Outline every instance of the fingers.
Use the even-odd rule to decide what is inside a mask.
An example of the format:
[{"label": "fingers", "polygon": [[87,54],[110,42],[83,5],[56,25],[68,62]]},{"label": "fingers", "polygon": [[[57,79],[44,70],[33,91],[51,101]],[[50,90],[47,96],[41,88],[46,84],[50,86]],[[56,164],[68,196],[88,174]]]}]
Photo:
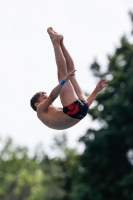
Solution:
[{"label": "fingers", "polygon": [[75,74],[76,69],[75,71],[75,69],[73,70],[69,73],[70,76]]},{"label": "fingers", "polygon": [[99,83],[106,83],[108,81],[106,79],[102,78]]},{"label": "fingers", "polygon": [[71,73],[73,73],[77,70],[75,69],[70,72]]},{"label": "fingers", "polygon": [[99,82],[96,87],[99,93],[103,88],[105,88],[107,86],[108,86],[106,79],[102,78]]},{"label": "fingers", "polygon": [[109,85],[105,84],[100,86],[102,86],[102,88],[104,88]]},{"label": "fingers", "polygon": [[99,81],[98,85],[102,85],[103,87],[108,86],[107,81],[107,80],[103,78]]},{"label": "fingers", "polygon": [[67,74],[64,78],[65,81],[69,80],[71,77],[72,76],[76,75],[75,74],[76,69],[75,71],[75,69],[73,70]]}]

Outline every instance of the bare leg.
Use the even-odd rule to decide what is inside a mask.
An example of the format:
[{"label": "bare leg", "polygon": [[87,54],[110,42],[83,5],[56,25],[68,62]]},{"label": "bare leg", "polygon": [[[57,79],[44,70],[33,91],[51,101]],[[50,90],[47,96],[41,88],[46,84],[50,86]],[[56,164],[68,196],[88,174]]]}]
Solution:
[{"label": "bare leg", "polygon": [[[61,44],[61,48],[64,56],[66,60],[67,66],[67,71],[69,72],[73,70],[74,69],[75,69],[74,63],[72,58],[66,48],[63,42],[63,38],[62,37],[60,44]],[[72,76],[74,77],[70,77],[72,78],[70,79],[76,93],[79,99],[82,100],[87,101],[87,99],[83,91],[78,83],[76,79],[76,76]]]},{"label": "bare leg", "polygon": [[[75,69],[73,60],[66,48],[63,41],[63,36],[60,34],[59,34],[53,30],[53,32],[57,35],[61,37],[60,43],[63,54],[65,58],[67,67],[67,71],[69,72]],[[87,98],[84,93],[77,81],[76,76],[72,76],[70,80],[78,97],[80,100],[87,101]]]},{"label": "bare leg", "polygon": [[[48,28],[48,30],[47,30],[52,42],[54,50],[56,62],[57,66],[58,78],[59,81],[64,78],[64,77],[67,73],[67,65],[66,60],[64,56],[60,45],[61,37],[60,35],[55,33],[52,28]],[[61,102],[63,106],[66,106],[72,103],[78,99],[78,97],[75,92],[73,87],[70,81],[69,82],[68,80],[62,88],[60,95]]]}]

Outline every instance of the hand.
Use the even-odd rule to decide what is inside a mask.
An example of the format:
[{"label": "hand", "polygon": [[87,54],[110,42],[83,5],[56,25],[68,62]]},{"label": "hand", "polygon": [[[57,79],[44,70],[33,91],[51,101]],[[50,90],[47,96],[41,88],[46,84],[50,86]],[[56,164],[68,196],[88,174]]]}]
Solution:
[{"label": "hand", "polygon": [[96,86],[95,90],[96,92],[97,93],[101,91],[101,90],[107,86],[108,86],[106,79],[102,78]]},{"label": "hand", "polygon": [[71,77],[75,75],[75,71],[77,71],[75,69],[70,72],[63,78],[65,82],[71,78]]}]

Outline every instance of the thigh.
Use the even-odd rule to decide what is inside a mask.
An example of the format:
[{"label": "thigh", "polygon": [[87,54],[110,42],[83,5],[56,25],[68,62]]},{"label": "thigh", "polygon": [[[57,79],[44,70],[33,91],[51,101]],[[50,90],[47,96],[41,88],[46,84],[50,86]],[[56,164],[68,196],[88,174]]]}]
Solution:
[{"label": "thigh", "polygon": [[70,80],[72,84],[76,94],[78,97],[78,99],[85,101],[87,101],[87,98],[80,86],[76,79],[76,76],[73,76],[73,78],[72,76]]},{"label": "thigh", "polygon": [[64,86],[63,86],[61,91],[60,94],[60,99],[63,106],[63,107],[68,105],[76,101],[77,99],[78,101],[78,97],[75,91],[73,86],[72,85],[70,81],[67,81]]}]

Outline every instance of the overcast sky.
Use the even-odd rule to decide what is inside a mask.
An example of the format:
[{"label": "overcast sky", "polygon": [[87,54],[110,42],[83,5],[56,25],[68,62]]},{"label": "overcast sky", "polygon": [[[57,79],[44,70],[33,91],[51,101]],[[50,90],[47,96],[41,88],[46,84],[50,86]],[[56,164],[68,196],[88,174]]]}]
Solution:
[{"label": "overcast sky", "polygon": [[[89,115],[78,124],[72,128],[62,131],[58,131],[50,129],[41,123],[36,116],[36,114],[31,108],[29,102],[32,95],[38,91],[46,91],[49,93],[58,84],[56,67],[53,49],[51,42],[47,33],[47,29],[50,25],[58,32],[64,35],[64,42],[74,60],[75,66],[77,70],[76,74],[79,82],[84,91],[91,93],[98,81],[93,77],[89,67],[96,57],[104,70],[108,65],[107,54],[113,54],[115,48],[119,46],[120,38],[125,35],[130,38],[131,28],[131,23],[128,12],[133,9],[133,0],[55,0],[10,0],[0,0],[0,86],[0,91],[1,95],[0,100],[1,107],[0,112],[0,136],[4,139],[8,136],[12,138],[15,144],[28,147],[32,151],[38,143],[42,143],[45,150],[52,155],[52,152],[49,147],[52,143],[54,137],[66,132],[71,147],[77,147],[77,140],[84,135],[87,129],[91,127],[98,128],[98,124],[92,121]],[[59,98],[54,103],[55,106],[61,106]],[[83,147],[78,145],[81,149]]]}]

